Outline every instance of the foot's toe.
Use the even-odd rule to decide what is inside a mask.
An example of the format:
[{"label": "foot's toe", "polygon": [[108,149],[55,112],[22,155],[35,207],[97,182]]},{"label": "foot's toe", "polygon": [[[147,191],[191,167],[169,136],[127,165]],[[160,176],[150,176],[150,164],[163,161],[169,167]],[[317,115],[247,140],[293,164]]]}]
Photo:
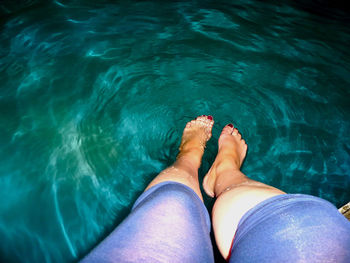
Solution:
[{"label": "foot's toe", "polygon": [[204,120],[205,125],[208,127],[212,127],[214,123],[214,121],[210,119],[208,119],[208,118]]},{"label": "foot's toe", "polygon": [[200,115],[202,116],[198,116],[195,120],[195,122],[196,122],[201,125],[212,128],[214,122],[212,117],[210,115],[206,116],[208,115]]},{"label": "foot's toe", "polygon": [[229,124],[225,126],[222,131],[222,134],[226,134],[231,135],[234,129],[232,124]]},{"label": "foot's toe", "polygon": [[205,121],[207,119],[206,116],[207,115],[200,115],[202,116],[198,116],[196,119],[196,120],[201,121]]},{"label": "foot's toe", "polygon": [[232,135],[237,136],[239,136],[240,135],[238,129],[236,128],[234,128],[232,132]]}]

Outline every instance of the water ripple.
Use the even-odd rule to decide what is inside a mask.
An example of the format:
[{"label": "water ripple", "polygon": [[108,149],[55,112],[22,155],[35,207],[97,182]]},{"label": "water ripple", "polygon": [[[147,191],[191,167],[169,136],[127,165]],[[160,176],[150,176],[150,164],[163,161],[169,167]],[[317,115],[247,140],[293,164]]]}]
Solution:
[{"label": "water ripple", "polygon": [[250,147],[242,170],[253,179],[260,180],[289,192],[300,192],[320,196],[338,205],[349,201],[350,131],[349,85],[350,53],[348,46],[350,34],[347,24],[328,18],[321,20],[316,15],[286,3],[264,3],[250,0],[231,3],[227,1],[110,3],[100,2],[55,0],[50,2],[38,1],[25,1],[22,6],[0,4],[1,21],[0,34],[0,150],[0,181],[2,188],[0,196],[8,201],[0,205],[0,232],[3,237],[0,256],[19,261],[24,254],[29,261],[52,262],[73,261],[82,256],[113,229],[127,214],[133,202],[155,175],[175,160],[183,129],[187,121],[198,115],[211,114],[215,120],[212,139],[208,143],[200,172],[201,178],[210,166],[217,152],[217,140],[223,126],[232,121],[240,131]]}]

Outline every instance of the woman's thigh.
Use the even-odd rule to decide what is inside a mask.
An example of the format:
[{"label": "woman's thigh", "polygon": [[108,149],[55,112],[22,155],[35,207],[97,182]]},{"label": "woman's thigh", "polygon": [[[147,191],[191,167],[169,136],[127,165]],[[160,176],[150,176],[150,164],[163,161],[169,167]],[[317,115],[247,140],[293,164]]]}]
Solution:
[{"label": "woman's thigh", "polygon": [[213,255],[213,251],[210,239],[210,218],[206,209],[203,203],[193,190],[183,184],[172,182],[163,182],[149,189],[142,194],[135,203],[129,216],[103,241],[91,252],[83,260],[83,262],[214,262]]}]

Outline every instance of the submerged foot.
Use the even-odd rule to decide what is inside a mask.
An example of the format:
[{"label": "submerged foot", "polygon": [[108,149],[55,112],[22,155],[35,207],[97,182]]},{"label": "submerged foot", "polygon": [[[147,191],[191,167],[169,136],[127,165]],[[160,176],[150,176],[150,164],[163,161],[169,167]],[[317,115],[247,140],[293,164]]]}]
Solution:
[{"label": "submerged foot", "polygon": [[185,160],[191,162],[195,167],[199,168],[202,156],[203,156],[204,150],[206,143],[211,137],[212,133],[211,133],[214,122],[212,116],[202,115],[191,121],[187,123],[183,133],[181,144],[179,148],[180,152],[177,157],[177,159]]},{"label": "submerged foot", "polygon": [[217,177],[223,172],[227,172],[239,170],[243,162],[246,155],[247,149],[247,145],[236,128],[234,128],[232,124],[227,124],[223,129],[218,142],[219,148],[217,156],[212,166],[205,177],[203,181],[203,187],[208,196],[215,197],[215,185]]}]

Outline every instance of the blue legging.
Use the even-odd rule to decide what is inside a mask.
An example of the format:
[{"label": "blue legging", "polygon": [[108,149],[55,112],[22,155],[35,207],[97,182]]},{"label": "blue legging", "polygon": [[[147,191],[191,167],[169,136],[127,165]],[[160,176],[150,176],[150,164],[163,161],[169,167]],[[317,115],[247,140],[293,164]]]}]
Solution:
[{"label": "blue legging", "polygon": [[[179,183],[171,182],[164,182],[153,187],[142,194],[135,203],[129,216],[103,241],[84,258],[81,262],[182,262],[214,262],[213,251],[210,238],[210,219],[206,208],[193,190]],[[266,200],[247,212],[241,220],[237,229],[231,252],[230,262],[349,262],[350,254],[350,223],[337,210],[333,205],[323,199],[306,195],[279,195]]]}]

